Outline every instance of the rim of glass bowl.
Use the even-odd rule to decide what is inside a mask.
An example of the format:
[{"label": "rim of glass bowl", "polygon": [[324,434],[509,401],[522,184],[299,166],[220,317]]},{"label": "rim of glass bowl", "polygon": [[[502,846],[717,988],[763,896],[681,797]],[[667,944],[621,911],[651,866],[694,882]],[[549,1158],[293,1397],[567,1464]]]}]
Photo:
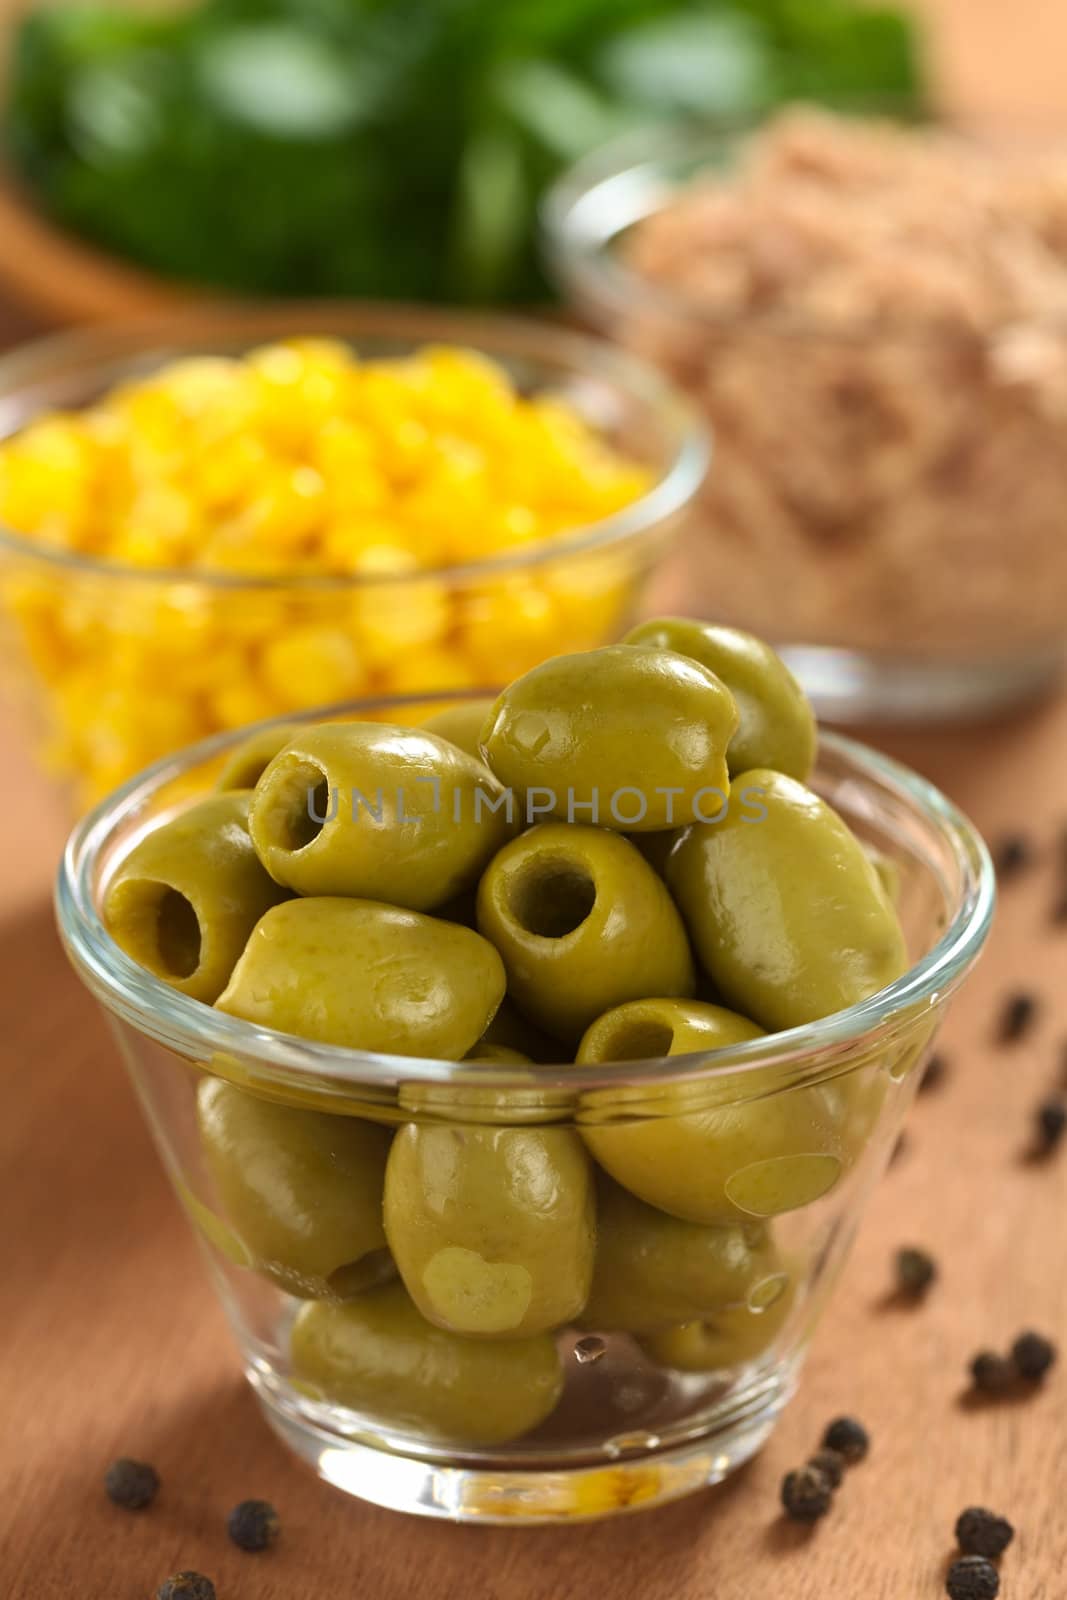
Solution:
[{"label": "rim of glass bowl", "polygon": [[[275,722],[320,721],[325,717],[477,698],[488,690],[414,695],[347,702],[213,736],[150,766],[97,805],[71,832],[59,869],[56,887],[56,912],[61,936],[75,967],[99,1000],[141,1032],[183,1056],[202,1061],[232,1052],[255,1058],[258,1068],[275,1069],[289,1080],[305,1073],[344,1086],[448,1082],[463,1063],[356,1050],[307,1041],[246,1022],[187,997],[133,962],[108,935],[95,904],[96,862],[117,826],[137,816],[158,790]],[[479,1062],[479,1081],[488,1086],[528,1091],[548,1087],[577,1094],[643,1082],[699,1080],[833,1053],[838,1047],[879,1040],[911,1020],[917,1006],[932,1005],[955,988],[977,957],[986,938],[995,904],[995,877],[986,845],[971,823],[933,784],[891,759],[841,735],[821,732],[820,754],[829,755],[862,784],[885,793],[927,827],[933,827],[950,852],[960,878],[960,892],[941,939],[900,978],[862,1003],[818,1021],[712,1052],[585,1066],[564,1063],[536,1065],[518,1071]]]},{"label": "rim of glass bowl", "polygon": [[[719,311],[692,295],[660,285],[621,262],[614,247],[627,230],[660,210],[694,180],[714,175],[716,164],[762,132],[767,121],[734,123],[682,120],[627,132],[574,162],[548,189],[539,208],[543,257],[555,283],[573,299],[606,308],[613,314],[642,310],[724,331],[747,330],[800,341],[831,338],[836,342],[928,341],[946,337],[946,327],[933,318],[880,316],[841,324],[772,312],[761,315]],[[938,124],[939,131],[973,147],[1009,132],[994,124],[988,128]],[[1047,145],[1051,136],[1024,126],[1021,134]],[[1040,318],[1037,324],[1062,329],[1062,319]],[[1016,317],[986,332],[1006,331],[1019,323]],[[815,112],[835,109],[809,106]]]},{"label": "rim of glass bowl", "polygon": [[127,362],[146,372],[168,359],[249,346],[260,339],[315,337],[411,346],[445,343],[468,347],[506,364],[509,357],[582,376],[599,377],[658,417],[671,448],[670,460],[644,495],[610,516],[488,559],[404,572],[362,575],[283,572],[260,576],[186,567],[145,567],[51,549],[0,525],[0,551],[62,569],[117,580],[192,585],[214,590],[353,590],[424,581],[464,581],[498,575],[627,543],[681,510],[694,496],[712,459],[709,432],[687,401],[654,368],[608,342],[545,322],[409,306],[295,302],[284,305],[253,305],[239,309],[209,305],[198,311],[49,336],[32,342],[0,358],[0,439],[10,437],[28,418],[6,427],[5,414],[24,393],[71,372]]}]

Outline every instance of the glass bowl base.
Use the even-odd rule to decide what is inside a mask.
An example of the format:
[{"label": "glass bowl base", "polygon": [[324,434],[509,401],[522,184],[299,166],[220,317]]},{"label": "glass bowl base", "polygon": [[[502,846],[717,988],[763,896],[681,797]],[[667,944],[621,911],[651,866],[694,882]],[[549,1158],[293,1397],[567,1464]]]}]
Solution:
[{"label": "glass bowl base", "polygon": [[287,1393],[268,1375],[252,1367],[247,1374],[270,1428],[326,1481],[357,1498],[388,1509],[457,1522],[505,1525],[554,1524],[589,1521],[651,1508],[722,1481],[758,1452],[796,1388],[794,1370],[781,1366],[740,1395],[731,1396],[708,1427],[679,1443],[660,1444],[649,1434],[613,1441],[620,1458],[562,1465],[547,1459],[517,1470],[513,1464],[449,1465],[352,1439],[320,1425],[303,1414],[298,1398]]},{"label": "glass bowl base", "polygon": [[880,723],[930,724],[960,720],[977,720],[1035,700],[1053,689],[1064,673],[1065,659],[1063,649],[1048,649],[1025,656],[962,663],[900,658],[822,646],[778,645],[780,652],[804,687],[820,719],[841,725]]}]

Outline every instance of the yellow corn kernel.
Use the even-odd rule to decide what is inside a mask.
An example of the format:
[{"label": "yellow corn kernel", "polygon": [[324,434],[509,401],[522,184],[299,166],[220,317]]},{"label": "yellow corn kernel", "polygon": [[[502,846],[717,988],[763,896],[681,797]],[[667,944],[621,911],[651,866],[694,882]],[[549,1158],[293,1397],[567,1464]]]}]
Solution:
[{"label": "yellow corn kernel", "polygon": [[292,340],[252,351],[245,362],[253,387],[257,412],[264,432],[274,444],[286,450],[302,450],[323,422],[349,407],[358,369],[346,347],[329,341]]},{"label": "yellow corn kernel", "polygon": [[485,686],[474,671],[469,661],[457,650],[435,645],[416,653],[399,655],[381,674],[378,685],[382,692],[399,694],[479,688]]},{"label": "yellow corn kernel", "polygon": [[288,707],[288,698],[280,702],[256,680],[247,662],[237,676],[219,681],[206,697],[214,729],[231,730],[278,715],[282,709]]},{"label": "yellow corn kernel", "polygon": [[353,639],[340,628],[309,624],[302,627],[295,627],[264,645],[260,663],[263,682],[282,702],[300,709],[356,696],[366,686],[366,673]]},{"label": "yellow corn kernel", "polygon": [[216,511],[221,508],[238,505],[254,496],[260,482],[270,471],[271,457],[266,444],[251,432],[240,432],[205,445],[197,460],[192,463],[189,478],[189,490],[205,510]]},{"label": "yellow corn kernel", "polygon": [[618,632],[624,627],[641,569],[631,558],[602,552],[568,561],[548,564],[541,581],[557,609],[562,627],[574,641],[572,649],[591,647]]},{"label": "yellow corn kernel", "polygon": [[401,653],[414,660],[443,639],[451,624],[452,616],[448,590],[434,579],[409,580],[401,584],[381,583],[369,584],[355,596],[353,603],[354,632],[372,669],[388,668]]},{"label": "yellow corn kernel", "polygon": [[0,519],[14,530],[29,533],[46,527],[51,535],[49,542],[76,547],[78,530],[90,509],[95,477],[95,450],[76,420],[57,415],[34,423],[7,445],[0,457]]},{"label": "yellow corn kernel", "polygon": [[479,682],[501,685],[551,654],[566,647],[566,635],[559,610],[543,587],[524,576],[508,576],[466,593],[458,607],[457,641],[466,655]]}]

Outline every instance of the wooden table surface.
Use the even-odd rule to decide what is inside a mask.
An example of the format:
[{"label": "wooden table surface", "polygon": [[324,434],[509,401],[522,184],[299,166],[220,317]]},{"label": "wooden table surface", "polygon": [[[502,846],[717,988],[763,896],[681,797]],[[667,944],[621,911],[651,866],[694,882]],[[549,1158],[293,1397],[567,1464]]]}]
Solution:
[{"label": "wooden table surface", "polygon": [[[978,1345],[1002,1346],[1025,1324],[1067,1339],[1067,1154],[1042,1167],[1022,1160],[1032,1106],[1063,1072],[1067,1034],[1067,928],[1049,928],[1055,841],[1067,821],[1067,698],[1004,724],[880,741],[943,785],[991,836],[1021,824],[1044,844],[1041,865],[1005,892],[989,950],[941,1036],[952,1069],[943,1087],[917,1102],[906,1151],[884,1181],[813,1351],[800,1392],[762,1456],[725,1486],[645,1516],[566,1530],[469,1530],[398,1517],[345,1499],[292,1460],[259,1418],[185,1223],[166,1185],[105,1025],[66,967],[53,931],[48,893],[64,819],[13,733],[0,725],[5,820],[0,836],[0,1066],[6,1091],[0,1127],[0,1393],[0,1596],[14,1600],[146,1600],[167,1572],[194,1567],[214,1576],[221,1600],[409,1600],[569,1600],[595,1589],[618,1600],[915,1600],[941,1595],[955,1514],[967,1503],[989,1504],[1014,1519],[1020,1532],[1003,1562],[1003,1600],[1063,1600],[1067,1592],[1067,1359],[1030,1400],[975,1409],[963,1400],[966,1361]],[[1067,110],[1063,61],[1067,20],[1061,0],[920,0],[935,22],[934,51],[952,102],[966,111]],[[845,1410],[863,1417],[875,1439],[870,1460],[850,1475],[831,1517],[810,1536],[776,1515],[779,1477],[812,1449],[827,1418]],[[155,1461],[165,1484],[155,1508],[138,1517],[113,1509],[101,1493],[102,1469],[119,1452]],[[246,1557],[227,1544],[223,1516],[236,1500],[263,1495],[278,1504],[285,1535],[269,1556]],[[921,1308],[892,1310],[884,1304],[894,1249],[917,1242],[937,1255],[943,1276]],[[990,1042],[1001,998],[1017,985],[1035,989],[1044,1003],[1034,1037],[1006,1052]],[[0,311],[0,338],[19,324]]]}]

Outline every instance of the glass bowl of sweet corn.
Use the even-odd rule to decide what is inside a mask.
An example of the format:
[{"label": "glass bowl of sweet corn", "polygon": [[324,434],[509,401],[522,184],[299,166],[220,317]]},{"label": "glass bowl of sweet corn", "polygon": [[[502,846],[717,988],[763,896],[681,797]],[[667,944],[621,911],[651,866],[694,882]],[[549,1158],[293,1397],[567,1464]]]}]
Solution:
[{"label": "glass bowl of sweet corn", "polygon": [[43,759],[84,807],[151,760],[211,733],[356,695],[460,692],[510,679],[551,654],[600,645],[623,631],[706,469],[707,445],[699,424],[666,383],[632,357],[554,326],[405,309],[288,307],[283,310],[204,310],[164,324],[60,336],[0,359],[0,626],[8,675],[27,707]]}]

